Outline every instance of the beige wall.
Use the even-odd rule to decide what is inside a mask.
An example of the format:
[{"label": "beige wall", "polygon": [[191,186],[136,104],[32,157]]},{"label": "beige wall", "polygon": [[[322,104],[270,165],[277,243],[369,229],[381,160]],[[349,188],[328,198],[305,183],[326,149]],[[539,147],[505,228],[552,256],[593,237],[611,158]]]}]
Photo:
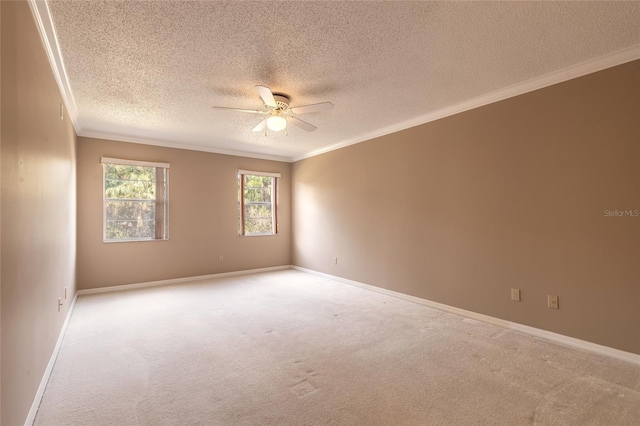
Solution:
[{"label": "beige wall", "polygon": [[[6,2],[1,3],[1,51],[2,61],[1,88],[2,94],[1,157],[1,293],[2,353],[1,357],[2,397],[2,426],[23,425],[52,353],[75,290],[74,278],[75,264],[75,202],[75,134],[68,119],[61,120],[59,110],[62,101],[33,18],[26,2]],[[58,297],[63,297],[65,286],[69,295],[60,313],[57,306]]]},{"label": "beige wall", "polygon": [[[477,312],[640,354],[640,217],[605,217],[604,210],[640,210],[640,62],[634,62],[350,147],[298,162],[293,165],[293,264]],[[547,293],[560,297],[560,310],[546,308]],[[510,302],[510,287],[522,289],[522,303]]]},{"label": "beige wall", "polygon": [[[2,275],[1,260],[0,263],[0,423],[1,425],[2,413],[2,376],[1,372],[2,358],[1,356],[2,352],[2,344],[1,331],[2,327],[1,323],[2,315],[1,303],[2,283],[1,277]],[[1,163],[1,150],[2,142],[1,144],[2,136],[2,110],[0,107],[0,165]],[[2,7],[0,7],[0,47],[1,45],[2,36],[1,38],[2,30],[1,20],[2,12],[1,14]],[[0,243],[1,241],[1,216],[1,201],[2,197],[0,196]],[[1,53],[0,56],[0,83],[2,79],[2,73],[1,71],[2,67]],[[0,168],[0,195],[2,190],[1,169]],[[1,83],[0,85],[0,101],[2,98]],[[0,244],[0,260],[1,258],[1,242]]]},{"label": "beige wall", "polygon": [[[104,140],[79,137],[78,142],[78,248],[77,267],[78,287],[84,289],[220,273],[290,264],[291,233],[290,228],[290,164],[288,163]],[[102,156],[117,158],[170,163],[169,216],[169,241],[103,243]],[[279,197],[279,213],[280,233],[274,236],[238,237],[237,174],[238,169],[281,173]],[[219,262],[219,255],[224,256],[224,263]]]}]

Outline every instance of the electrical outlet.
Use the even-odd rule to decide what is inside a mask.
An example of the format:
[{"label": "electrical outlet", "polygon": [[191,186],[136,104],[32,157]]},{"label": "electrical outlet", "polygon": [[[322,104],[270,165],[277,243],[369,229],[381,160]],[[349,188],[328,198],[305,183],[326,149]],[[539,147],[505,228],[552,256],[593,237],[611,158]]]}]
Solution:
[{"label": "electrical outlet", "polygon": [[555,309],[559,309],[559,303],[558,296],[552,295],[548,295],[548,308]]},{"label": "electrical outlet", "polygon": [[222,262],[224,261],[224,257],[225,256],[221,255],[219,257],[219,262],[223,263]]},{"label": "electrical outlet", "polygon": [[521,296],[520,291],[521,290],[512,288],[511,291],[511,300],[514,301],[521,301]]},{"label": "electrical outlet", "polygon": [[334,265],[337,265],[338,263],[338,259],[337,257],[333,257],[333,261]]}]

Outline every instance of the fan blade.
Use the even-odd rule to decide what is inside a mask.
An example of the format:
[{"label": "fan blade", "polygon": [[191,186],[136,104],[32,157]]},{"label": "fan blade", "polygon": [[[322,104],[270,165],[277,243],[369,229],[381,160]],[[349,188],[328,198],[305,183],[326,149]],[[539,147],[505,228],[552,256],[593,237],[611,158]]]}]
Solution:
[{"label": "fan blade", "polygon": [[302,114],[314,112],[325,111],[333,109],[334,105],[330,102],[324,102],[322,103],[314,104],[297,107],[291,108],[289,110],[295,114]]},{"label": "fan blade", "polygon": [[268,87],[264,86],[257,85],[255,86],[258,90],[259,94],[263,101],[264,101],[265,105],[276,108],[277,104],[273,96],[272,92]]},{"label": "fan blade", "polygon": [[266,118],[263,120],[251,130],[255,132],[260,131],[261,131],[265,129],[267,122],[267,118]]},{"label": "fan blade", "polygon": [[255,110],[245,109],[235,108],[216,106],[212,106],[211,108],[215,109],[226,110],[230,110],[243,112],[261,114],[265,114],[269,113],[267,111]]},{"label": "fan blade", "polygon": [[294,117],[288,117],[287,120],[292,124],[306,131],[310,132],[314,131],[318,128],[304,121],[298,119]]}]

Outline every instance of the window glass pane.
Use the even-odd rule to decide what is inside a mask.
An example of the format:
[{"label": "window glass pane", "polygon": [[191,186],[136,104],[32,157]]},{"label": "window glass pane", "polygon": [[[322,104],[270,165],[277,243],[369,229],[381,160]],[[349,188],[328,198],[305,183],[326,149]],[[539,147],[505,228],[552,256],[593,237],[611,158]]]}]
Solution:
[{"label": "window glass pane", "polygon": [[155,181],[155,175],[156,167],[146,167],[129,165],[105,164],[105,179],[143,180]]},{"label": "window glass pane", "polygon": [[105,164],[105,198],[109,199],[114,198],[141,199],[155,200],[156,196],[156,167],[143,167],[128,165]]},{"label": "window glass pane", "polygon": [[259,218],[255,219],[251,218],[245,218],[245,234],[249,235],[256,234],[272,234],[273,232],[272,222],[271,218]]},{"label": "window glass pane", "polygon": [[271,202],[271,188],[249,188],[245,187],[245,203],[254,202],[267,202],[267,203]]},{"label": "window glass pane", "polygon": [[245,175],[244,194],[245,202],[271,202],[272,177]]},{"label": "window glass pane", "polygon": [[140,181],[118,180],[109,180],[105,179],[105,197],[108,199],[137,199],[156,200],[156,185],[155,181]]},{"label": "window glass pane", "polygon": [[270,204],[245,204],[245,219],[271,219],[272,215],[271,212],[272,208]]},{"label": "window glass pane", "polygon": [[106,235],[107,239],[155,239],[155,220],[106,220]]},{"label": "window glass pane", "polygon": [[106,206],[106,220],[118,219],[153,220],[155,219],[155,211],[156,205],[155,201],[107,201]]}]

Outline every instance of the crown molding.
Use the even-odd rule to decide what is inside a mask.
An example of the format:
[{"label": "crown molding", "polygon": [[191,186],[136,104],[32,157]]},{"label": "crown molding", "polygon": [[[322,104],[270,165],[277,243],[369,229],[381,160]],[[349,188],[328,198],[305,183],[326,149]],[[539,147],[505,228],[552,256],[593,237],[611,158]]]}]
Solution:
[{"label": "crown molding", "polygon": [[161,147],[179,149],[196,151],[251,158],[284,162],[290,162],[290,158],[282,156],[263,154],[233,150],[221,149],[214,147],[157,140],[104,133],[100,132],[85,131],[81,131],[76,134],[80,137],[108,140],[112,141],[157,146]]},{"label": "crown molding", "polygon": [[82,130],[78,120],[78,111],[65,68],[57,37],[47,1],[43,0],[27,0],[40,35],[56,81],[63,101],[76,133],[77,134]]},{"label": "crown molding", "polygon": [[635,45],[630,47],[565,68],[560,70],[495,91],[418,117],[344,140],[331,146],[312,151],[306,154],[290,158],[290,162],[295,162],[366,141],[434,121],[503,100],[547,87],[609,68],[640,59],[640,45]]},{"label": "crown molding", "polygon": [[35,20],[65,105],[77,135],[87,137],[175,148],[278,161],[294,162],[326,153],[440,119],[523,94],[636,60],[640,59],[640,44],[620,50],[520,83],[447,107],[396,124],[371,131],[339,142],[332,145],[297,156],[292,157],[251,153],[243,151],[228,150],[211,147],[115,135],[83,131],[79,121],[78,111],[65,68],[49,8],[46,0],[27,0]]}]

